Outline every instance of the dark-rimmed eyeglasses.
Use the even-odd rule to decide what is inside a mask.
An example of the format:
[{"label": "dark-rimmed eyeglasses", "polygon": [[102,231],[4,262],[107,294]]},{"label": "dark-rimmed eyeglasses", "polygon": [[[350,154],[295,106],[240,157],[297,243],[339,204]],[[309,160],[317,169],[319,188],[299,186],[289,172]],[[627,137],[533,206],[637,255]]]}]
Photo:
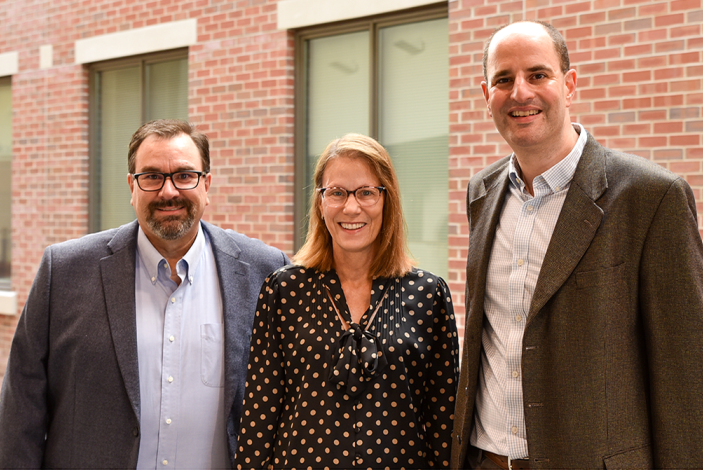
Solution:
[{"label": "dark-rimmed eyeglasses", "polygon": [[175,188],[179,190],[188,190],[197,188],[200,178],[207,173],[199,171],[180,171],[172,173],[144,172],[132,175],[136,181],[141,190],[147,192],[158,191],[162,189],[167,178],[170,178]]},{"label": "dark-rimmed eyeglasses", "polygon": [[372,206],[376,204],[380,198],[381,193],[387,188],[381,186],[363,186],[353,190],[348,190],[338,187],[329,187],[317,189],[329,207],[339,207],[345,204],[350,194],[354,194],[357,201],[360,206]]}]

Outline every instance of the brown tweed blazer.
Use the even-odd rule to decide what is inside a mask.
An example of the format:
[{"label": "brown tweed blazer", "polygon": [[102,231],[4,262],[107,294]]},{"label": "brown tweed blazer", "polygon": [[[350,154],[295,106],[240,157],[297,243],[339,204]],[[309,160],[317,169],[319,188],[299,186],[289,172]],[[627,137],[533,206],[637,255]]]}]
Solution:
[{"label": "brown tweed blazer", "polygon": [[[699,428],[703,420],[703,245],[698,229],[695,200],[690,187],[681,178],[644,159],[606,149],[589,136],[543,262],[529,312],[523,340],[522,374],[529,457],[533,468],[703,468],[703,433]],[[470,239],[467,269],[465,338],[452,445],[452,468],[464,468],[471,434],[480,361],[486,275],[493,239],[508,185],[508,157],[477,173],[470,181],[467,197]]]}]

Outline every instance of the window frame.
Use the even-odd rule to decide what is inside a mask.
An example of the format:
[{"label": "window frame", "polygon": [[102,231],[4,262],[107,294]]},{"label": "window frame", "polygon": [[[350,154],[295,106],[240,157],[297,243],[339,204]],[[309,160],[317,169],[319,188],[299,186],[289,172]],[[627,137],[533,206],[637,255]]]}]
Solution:
[{"label": "window frame", "polygon": [[[188,60],[189,54],[188,48],[184,47],[167,51],[137,55],[124,58],[108,60],[94,63],[89,65],[89,232],[94,233],[101,230],[99,212],[101,205],[101,193],[99,184],[101,171],[100,147],[101,137],[100,112],[97,85],[97,75],[102,72],[122,69],[130,67],[140,67],[141,112],[140,121],[145,124],[148,113],[146,92],[144,93],[146,81],[146,66],[156,63],[182,59]],[[125,163],[128,155],[125,153]]]},{"label": "window frame", "polygon": [[363,31],[369,31],[370,84],[369,103],[369,136],[378,140],[379,128],[379,64],[378,41],[379,32],[382,28],[448,17],[448,3],[441,3],[364,18],[350,20],[303,28],[295,32],[294,83],[294,209],[294,247],[296,251],[304,244],[308,221],[307,205],[309,196],[305,188],[312,183],[307,180],[308,169],[307,158],[307,124],[308,108],[307,83],[308,79],[307,60],[307,40]]},{"label": "window frame", "polygon": [[[12,290],[12,246],[12,216],[10,216],[10,236],[9,240],[10,244],[10,276],[6,280],[0,279],[0,291],[4,291],[6,292]],[[10,93],[12,93],[12,75],[8,76],[4,76],[0,77],[0,86],[10,86]],[[11,215],[12,213],[12,197],[10,197],[10,204],[9,209]],[[12,154],[10,157],[11,166],[12,166],[13,156]],[[11,180],[12,185],[12,177]],[[11,106],[12,109],[12,103]]]}]

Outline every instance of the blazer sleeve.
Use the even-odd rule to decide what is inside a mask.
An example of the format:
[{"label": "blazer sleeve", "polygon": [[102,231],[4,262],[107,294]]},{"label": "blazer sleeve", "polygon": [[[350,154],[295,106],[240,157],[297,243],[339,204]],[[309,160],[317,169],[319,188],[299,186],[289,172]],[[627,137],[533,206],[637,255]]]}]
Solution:
[{"label": "blazer sleeve", "polygon": [[648,232],[641,257],[639,300],[649,370],[653,457],[655,468],[691,468],[700,466],[703,459],[703,433],[696,431],[703,419],[703,296],[703,245],[698,228],[695,201],[690,187],[678,177],[671,185],[662,199]]},{"label": "blazer sleeve", "polygon": [[49,350],[50,307],[52,260],[52,252],[50,247],[45,250],[41,263],[19,321],[12,343],[9,358],[0,396],[0,468],[41,468],[45,446],[45,437],[49,420],[47,365]]}]

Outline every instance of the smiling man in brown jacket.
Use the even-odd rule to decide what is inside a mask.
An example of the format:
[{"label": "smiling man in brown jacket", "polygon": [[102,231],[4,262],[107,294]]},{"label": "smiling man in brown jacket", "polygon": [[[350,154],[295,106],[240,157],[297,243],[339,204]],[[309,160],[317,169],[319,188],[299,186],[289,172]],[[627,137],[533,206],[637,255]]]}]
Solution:
[{"label": "smiling man in brown jacket", "polygon": [[530,21],[514,23],[495,32],[485,48],[483,91],[491,117],[514,153],[481,171],[470,180],[467,197],[470,238],[467,271],[465,343],[455,417],[452,468],[703,468],[703,462],[703,356],[703,251],[692,190],[681,178],[644,159],[603,148],[581,125],[570,121],[569,110],[576,91],[576,72],[570,67],[565,41],[551,25]]}]

